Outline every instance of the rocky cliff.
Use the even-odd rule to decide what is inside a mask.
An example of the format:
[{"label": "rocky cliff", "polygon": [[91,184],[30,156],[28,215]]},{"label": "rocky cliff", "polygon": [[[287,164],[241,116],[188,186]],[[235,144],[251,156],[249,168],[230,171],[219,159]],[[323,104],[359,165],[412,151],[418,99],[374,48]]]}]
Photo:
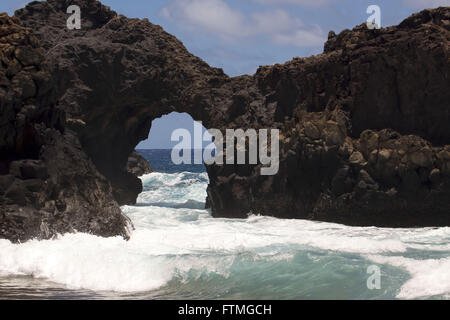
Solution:
[{"label": "rocky cliff", "polygon": [[[40,110],[48,110],[46,120],[31,118],[31,126],[45,126],[60,138],[61,144],[42,140],[37,146],[28,139],[8,138],[9,146],[2,146],[3,189],[12,188],[11,179],[25,181],[23,176],[17,178],[17,160],[30,159],[53,174],[53,180],[43,174],[40,181],[53,181],[53,192],[39,188],[44,205],[9,197],[1,203],[3,221],[13,221],[5,212],[17,213],[21,207],[37,212],[53,201],[56,208],[46,220],[38,214],[27,214],[37,222],[12,227],[2,222],[1,237],[21,239],[69,231],[74,229],[104,235],[125,234],[125,223],[117,205],[134,202],[142,187],[140,181],[126,169],[129,156],[140,141],[147,138],[152,120],[173,111],[189,113],[208,128],[277,128],[281,130],[280,172],[274,176],[260,176],[259,166],[209,166],[208,202],[216,217],[246,217],[249,212],[286,218],[303,218],[338,222],[354,225],[405,226],[450,225],[450,131],[448,127],[450,112],[449,67],[450,7],[423,11],[407,19],[398,26],[370,31],[363,25],[336,35],[331,31],[323,54],[303,59],[298,58],[284,64],[259,68],[255,75],[231,78],[189,53],[180,41],[147,20],[127,19],[94,0],[35,2],[16,12],[14,22],[2,24],[7,33],[17,27],[34,39],[33,49],[46,53],[35,64],[50,80],[45,80],[46,89],[37,100],[41,85],[31,76],[35,89],[23,75],[14,81],[9,62],[2,63],[1,94],[6,97],[15,94],[14,83],[22,89],[22,97],[13,96],[10,100],[23,107],[10,107],[2,100],[2,132],[14,132],[21,128],[16,118],[25,106],[33,104]],[[65,9],[72,4],[80,5],[82,14],[82,30],[67,30]],[[20,60],[17,51],[2,47],[2,54]],[[1,43],[12,45],[13,40],[3,33]],[[22,73],[35,72],[20,62]],[[34,154],[15,154],[17,148]],[[70,174],[66,182],[58,178]],[[16,237],[21,227],[24,231]]]},{"label": "rocky cliff", "polygon": [[450,224],[449,177],[449,153],[450,131],[448,127],[450,104],[449,52],[450,26],[450,7],[433,10],[426,10],[412,16],[397,26],[379,30],[369,30],[363,25],[336,35],[331,31],[323,54],[305,59],[295,59],[285,64],[260,68],[254,77],[268,110],[274,110],[272,126],[279,124],[283,132],[279,173],[273,177],[260,177],[257,170],[239,172],[219,167],[209,167],[210,176],[209,197],[214,215],[244,217],[249,211],[288,218],[303,218],[337,222],[353,225],[369,225],[401,227]]},{"label": "rocky cliff", "polygon": [[129,157],[127,162],[126,169],[127,171],[137,177],[143,176],[143,175],[152,173],[153,171],[147,160],[142,157],[137,151],[134,151]]},{"label": "rocky cliff", "polygon": [[0,105],[1,115],[0,140],[0,237],[16,241],[23,241],[34,237],[48,238],[58,233],[81,231],[106,236],[120,235],[127,237],[127,219],[122,215],[119,207],[112,195],[112,189],[109,182],[100,174],[83,150],[75,133],[65,127],[65,113],[57,104],[55,88],[57,83],[55,78],[49,73],[44,61],[45,51],[40,48],[39,43],[30,30],[19,25],[17,20],[9,18],[6,14],[0,14]]}]

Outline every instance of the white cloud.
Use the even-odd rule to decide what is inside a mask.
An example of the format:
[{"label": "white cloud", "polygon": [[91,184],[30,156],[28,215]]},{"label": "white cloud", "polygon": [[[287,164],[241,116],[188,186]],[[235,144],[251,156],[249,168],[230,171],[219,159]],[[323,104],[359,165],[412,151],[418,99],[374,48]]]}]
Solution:
[{"label": "white cloud", "polygon": [[303,24],[300,19],[293,17],[288,13],[281,9],[277,9],[273,11],[257,12],[250,15],[251,27],[254,33],[273,33],[287,31],[297,28],[303,27]]},{"label": "white cloud", "polygon": [[297,30],[296,32],[289,34],[278,34],[273,37],[274,41],[280,44],[287,45],[292,45],[301,47],[302,46],[314,47],[319,46],[323,44],[325,40],[321,35],[321,31],[320,28],[316,27],[315,30],[309,30],[311,31],[303,30]]},{"label": "white cloud", "polygon": [[320,46],[326,40],[320,27],[316,26],[305,26],[300,19],[292,16],[286,11],[281,9],[245,14],[238,10],[232,8],[222,0],[174,0],[167,6],[162,9],[161,14],[165,17],[184,27],[190,28],[196,31],[211,33],[229,41],[241,41],[252,37],[263,36],[278,44],[299,46],[304,47]]},{"label": "white cloud", "polygon": [[285,4],[296,5],[314,7],[319,7],[324,6],[334,1],[335,0],[250,0],[253,2],[263,4],[271,4],[269,5],[277,4],[275,5]]},{"label": "white cloud", "polygon": [[172,2],[169,6],[163,8],[162,11],[163,16],[169,18],[182,25],[185,25],[196,28],[205,28],[207,32],[219,33],[225,36],[234,36],[242,32],[246,32],[246,30],[240,30],[245,20],[245,16],[240,12],[231,8],[224,2],[220,0],[177,0]]},{"label": "white cloud", "polygon": [[403,0],[406,4],[414,8],[419,9],[434,8],[442,6],[450,6],[450,0]]}]

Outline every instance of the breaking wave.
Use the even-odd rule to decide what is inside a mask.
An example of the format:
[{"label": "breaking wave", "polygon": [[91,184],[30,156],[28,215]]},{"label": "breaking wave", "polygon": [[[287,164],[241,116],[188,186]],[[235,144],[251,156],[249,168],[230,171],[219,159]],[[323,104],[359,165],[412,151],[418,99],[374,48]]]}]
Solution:
[{"label": "breaking wave", "polygon": [[[427,298],[448,299],[450,294],[450,228],[395,229],[351,227],[335,224],[298,220],[282,220],[270,217],[252,216],[245,220],[231,219],[213,219],[209,211],[204,209],[208,179],[206,173],[181,172],[172,174],[154,173],[143,176],[144,192],[140,195],[136,206],[123,206],[123,212],[131,218],[136,228],[128,242],[119,237],[106,239],[86,234],[68,234],[48,241],[32,241],[22,244],[13,244],[6,240],[0,240],[0,296],[7,294],[1,288],[25,278],[29,286],[58,288],[69,296],[84,289],[83,295],[91,298],[102,297],[213,299],[218,298],[241,299],[380,299],[404,299]],[[368,290],[366,283],[368,266],[377,264],[382,271],[381,290]]]}]

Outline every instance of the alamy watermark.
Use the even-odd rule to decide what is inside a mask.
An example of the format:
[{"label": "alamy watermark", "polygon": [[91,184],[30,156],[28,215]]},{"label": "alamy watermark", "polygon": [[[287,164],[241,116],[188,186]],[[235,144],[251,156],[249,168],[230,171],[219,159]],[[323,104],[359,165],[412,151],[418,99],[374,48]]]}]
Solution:
[{"label": "alamy watermark", "polygon": [[[171,140],[180,142],[172,150],[171,157],[173,164],[212,164],[243,165],[247,164],[254,165],[262,164],[261,175],[276,175],[279,170],[279,129],[270,129],[270,144],[269,141],[269,129],[261,129],[258,131],[254,129],[229,129],[225,130],[225,138],[221,130],[215,129],[208,130],[208,133],[203,134],[202,125],[198,122],[194,122],[194,144],[193,149],[191,144],[192,138],[190,132],[185,129],[177,129],[172,133]],[[77,30],[81,29],[81,10],[79,6],[75,5],[71,5],[67,9],[66,13],[70,15],[67,20],[67,28],[70,30]],[[381,8],[377,5],[370,5],[367,9],[367,14],[371,14],[367,20],[367,27],[370,29],[381,29]],[[213,138],[214,143],[203,149],[203,142],[209,141],[210,134]],[[191,150],[194,150],[194,160],[190,159],[192,155]],[[366,282],[369,288],[369,281],[372,277]]]},{"label": "alamy watermark", "polygon": [[67,28],[70,30],[78,29],[77,30],[81,29],[81,10],[79,6],[75,5],[72,5],[67,8],[67,14],[71,14],[67,20]]},{"label": "alamy watermark", "polygon": [[381,268],[375,265],[370,265],[367,270],[367,274],[368,274],[372,275],[368,278],[366,283],[369,290],[380,290],[381,288]]},{"label": "alamy watermark", "polygon": [[[240,165],[248,164],[253,165],[262,164],[261,175],[276,175],[279,170],[279,129],[270,129],[270,144],[269,141],[269,129],[261,129],[258,131],[254,129],[229,129],[225,130],[225,138],[221,130],[215,129],[210,129],[206,132],[202,134],[202,126],[201,122],[194,122],[194,146],[192,146],[192,137],[190,132],[186,129],[176,129],[172,134],[170,139],[174,142],[179,142],[172,150],[171,157],[173,164],[216,164],[221,165],[225,163],[229,165],[235,164]],[[203,142],[209,142],[212,135],[214,142],[203,149]],[[194,150],[194,159],[192,159],[191,150]]]},{"label": "alamy watermark", "polygon": [[[381,29],[381,8],[377,5],[371,5],[367,7],[366,13],[370,15],[367,20],[366,24],[369,29]],[[67,9],[67,14],[71,14],[67,20],[67,28],[70,30],[78,29],[77,30],[81,29],[81,8],[77,5],[70,5]]]},{"label": "alamy watermark", "polygon": [[380,29],[381,27],[381,8],[377,5],[369,5],[367,9],[366,13],[370,15],[368,19],[366,24],[368,29]]}]

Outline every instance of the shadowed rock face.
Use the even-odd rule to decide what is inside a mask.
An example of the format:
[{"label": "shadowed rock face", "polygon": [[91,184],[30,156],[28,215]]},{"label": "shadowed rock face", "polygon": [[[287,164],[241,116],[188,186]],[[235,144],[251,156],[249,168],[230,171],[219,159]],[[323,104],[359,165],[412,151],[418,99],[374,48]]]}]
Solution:
[{"label": "shadowed rock face", "polygon": [[[47,52],[46,59],[51,68],[51,72],[58,80],[59,105],[67,112],[69,126],[73,123],[84,148],[101,173],[107,177],[116,189],[132,190],[136,196],[142,189],[140,181],[124,169],[129,155],[140,141],[147,138],[152,120],[173,111],[186,111],[201,119],[207,119],[210,124],[209,110],[205,110],[204,105],[211,109],[210,102],[201,100],[211,98],[211,92],[204,92],[204,88],[214,85],[219,88],[230,79],[220,70],[211,68],[198,58],[190,54],[176,38],[164,32],[161,27],[152,24],[145,20],[129,19],[118,15],[96,1],[82,0],[84,1],[52,1],[31,4],[15,13],[24,25],[33,29]],[[66,25],[67,16],[66,11],[69,4],[79,4],[83,17],[81,31],[67,30]],[[131,202],[118,199],[121,205]]]},{"label": "shadowed rock face", "polygon": [[0,137],[0,237],[16,241],[23,241],[34,237],[48,238],[58,233],[78,231],[107,236],[121,235],[127,237],[126,229],[127,220],[121,213],[117,203],[113,198],[110,183],[101,175],[83,150],[75,133],[65,127],[64,113],[56,104],[57,100],[54,89],[56,82],[43,63],[45,52],[39,47],[39,43],[30,30],[18,25],[18,21],[10,18],[5,14],[0,14],[0,109],[1,114]]},{"label": "shadowed rock face", "polygon": [[153,171],[146,159],[141,156],[137,151],[135,151],[129,156],[128,160],[126,170],[132,174],[138,177],[142,176],[143,175],[152,173]]},{"label": "shadowed rock face", "polygon": [[[379,30],[367,30],[363,25],[336,35],[331,32],[323,54],[304,59],[295,59],[285,64],[259,68],[255,75],[230,78],[219,69],[212,68],[186,50],[180,41],[146,20],[130,19],[119,15],[94,0],[63,1],[49,0],[30,4],[15,15],[20,24],[31,29],[45,52],[45,62],[53,79],[54,102],[67,114],[66,129],[79,142],[86,157],[112,186],[112,192],[104,191],[104,197],[113,195],[119,204],[133,203],[142,188],[141,182],[126,170],[127,160],[137,144],[147,138],[153,119],[172,112],[187,112],[209,128],[268,128],[279,128],[281,132],[280,171],[276,176],[259,176],[260,166],[209,166],[208,203],[216,217],[246,217],[249,212],[287,218],[304,218],[338,222],[354,225],[403,226],[450,225],[449,178],[450,174],[449,123],[449,66],[450,8],[426,10],[407,19],[398,26]],[[82,14],[82,30],[66,29],[66,8],[72,4],[80,5]],[[78,195],[74,192],[67,201]],[[111,233],[120,233],[112,227]]]}]

